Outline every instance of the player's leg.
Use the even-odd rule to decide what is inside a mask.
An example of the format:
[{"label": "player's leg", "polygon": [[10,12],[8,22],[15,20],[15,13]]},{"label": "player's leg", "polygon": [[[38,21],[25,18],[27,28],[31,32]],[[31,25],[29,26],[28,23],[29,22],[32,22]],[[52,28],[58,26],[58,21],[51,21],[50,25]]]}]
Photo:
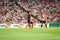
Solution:
[{"label": "player's leg", "polygon": [[33,28],[33,22],[31,22],[31,28]]},{"label": "player's leg", "polygon": [[26,30],[28,28],[30,28],[30,24],[29,22],[26,26]]},{"label": "player's leg", "polygon": [[43,27],[43,23],[41,23],[41,29]]},{"label": "player's leg", "polygon": [[47,23],[45,23],[45,27],[47,28]]}]

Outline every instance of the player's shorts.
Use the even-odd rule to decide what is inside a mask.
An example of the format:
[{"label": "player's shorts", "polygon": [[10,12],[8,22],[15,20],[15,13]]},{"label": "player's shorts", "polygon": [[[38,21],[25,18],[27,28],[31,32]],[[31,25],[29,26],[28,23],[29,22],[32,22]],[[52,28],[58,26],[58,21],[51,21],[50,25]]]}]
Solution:
[{"label": "player's shorts", "polygon": [[46,23],[46,21],[40,21],[40,23]]},{"label": "player's shorts", "polygon": [[29,22],[29,24],[33,24],[33,22]]}]

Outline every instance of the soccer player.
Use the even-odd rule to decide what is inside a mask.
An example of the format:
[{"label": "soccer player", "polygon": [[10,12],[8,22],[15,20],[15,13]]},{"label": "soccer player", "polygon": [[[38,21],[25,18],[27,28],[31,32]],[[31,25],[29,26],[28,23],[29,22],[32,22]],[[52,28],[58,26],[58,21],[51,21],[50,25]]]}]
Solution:
[{"label": "soccer player", "polygon": [[40,24],[41,22],[41,29],[43,27],[47,27],[46,20],[46,13],[45,13],[41,15]]},{"label": "soccer player", "polygon": [[32,14],[28,13],[28,21],[27,19],[28,23],[29,24],[25,27],[27,28],[28,26],[31,30],[33,27],[33,22],[31,20],[31,15]]}]

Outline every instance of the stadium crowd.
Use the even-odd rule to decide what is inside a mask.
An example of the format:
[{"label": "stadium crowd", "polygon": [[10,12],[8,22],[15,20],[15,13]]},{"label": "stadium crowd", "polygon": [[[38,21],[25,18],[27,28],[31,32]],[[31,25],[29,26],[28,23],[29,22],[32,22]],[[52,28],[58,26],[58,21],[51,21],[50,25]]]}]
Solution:
[{"label": "stadium crowd", "polygon": [[[3,23],[8,23],[8,24],[20,24],[23,23],[24,24],[24,23],[27,23],[27,19],[28,19],[28,12],[26,12],[26,11],[31,11],[29,12],[31,15],[34,15],[34,17],[31,16],[31,20],[33,23],[40,23],[39,20],[45,20],[46,21],[46,23],[60,23],[60,2],[57,2],[53,0],[53,1],[49,1],[49,0],[14,0],[14,1],[11,1],[11,0],[8,1],[8,0],[5,0],[5,1],[2,0],[2,1],[0,0],[0,22],[2,25]],[[23,10],[21,7],[23,7],[26,11]],[[37,18],[39,18],[37,19]],[[38,20],[38,19],[40,19]]]}]

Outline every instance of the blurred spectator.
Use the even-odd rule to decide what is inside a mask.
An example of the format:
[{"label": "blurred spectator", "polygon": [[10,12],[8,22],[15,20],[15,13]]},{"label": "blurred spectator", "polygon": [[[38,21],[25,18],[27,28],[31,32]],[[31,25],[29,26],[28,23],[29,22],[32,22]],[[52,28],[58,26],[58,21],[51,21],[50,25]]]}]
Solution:
[{"label": "blurred spectator", "polygon": [[[44,19],[44,21],[45,19],[47,23],[52,23],[50,22],[56,23],[60,23],[60,4],[54,0],[53,1],[51,0],[10,0],[6,1],[8,0],[3,1],[5,0],[0,0],[0,23],[8,23],[9,22],[14,24],[17,23],[21,23],[19,22],[23,23],[21,22],[26,23],[27,23],[28,13],[29,10],[31,13],[31,15],[35,16],[33,18],[34,22],[33,20],[34,23],[39,23],[37,19],[35,18],[39,18],[39,20],[44,18],[40,18],[43,16],[40,16],[45,14]],[[22,8],[23,8],[23,9],[22,10]]]}]

